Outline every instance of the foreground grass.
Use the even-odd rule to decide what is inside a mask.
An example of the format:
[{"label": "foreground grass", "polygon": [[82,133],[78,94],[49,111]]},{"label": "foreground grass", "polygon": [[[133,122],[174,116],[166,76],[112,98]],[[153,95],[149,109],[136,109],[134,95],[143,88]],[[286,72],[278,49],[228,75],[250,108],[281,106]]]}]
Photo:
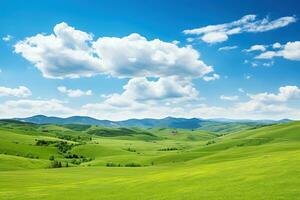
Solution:
[{"label": "foreground grass", "polygon": [[[149,140],[149,137],[142,139],[133,135],[133,139],[120,137],[102,137],[94,136],[92,141],[77,146],[72,149],[72,153],[78,153],[94,158],[91,162],[83,163],[75,167],[52,169],[44,169],[49,160],[43,158],[45,152],[54,153],[59,157],[58,153],[53,151],[53,147],[47,147],[39,153],[41,159],[32,159],[11,155],[0,155],[0,199],[43,199],[47,200],[62,199],[85,199],[89,200],[104,199],[141,199],[145,200],[160,199],[230,199],[300,199],[300,122],[292,123],[260,128],[227,135],[222,137],[215,137],[207,133],[198,132],[181,132],[175,135],[168,134],[169,130],[155,130],[151,134],[161,138]],[[14,143],[13,149],[21,148],[22,151],[26,151],[26,143],[30,151],[34,151],[33,142],[36,136],[43,137],[37,133],[32,135],[17,133],[4,137],[7,132],[2,132],[5,144],[16,142],[19,135],[23,143],[19,144]],[[104,167],[107,162],[122,164],[130,162],[138,163],[142,167]],[[160,151],[169,147],[177,149],[173,151]],[[6,151],[16,154],[8,148],[0,147]],[[193,134],[192,138],[187,136]]]},{"label": "foreground grass", "polygon": [[300,151],[292,151],[287,154],[284,152],[254,158],[223,162],[215,164],[205,164],[187,163],[181,166],[157,167],[131,168],[109,168],[101,167],[79,168],[72,168],[33,170],[6,172],[0,172],[0,197],[3,199],[297,199],[300,195],[299,186],[300,170],[298,166],[300,165]]}]

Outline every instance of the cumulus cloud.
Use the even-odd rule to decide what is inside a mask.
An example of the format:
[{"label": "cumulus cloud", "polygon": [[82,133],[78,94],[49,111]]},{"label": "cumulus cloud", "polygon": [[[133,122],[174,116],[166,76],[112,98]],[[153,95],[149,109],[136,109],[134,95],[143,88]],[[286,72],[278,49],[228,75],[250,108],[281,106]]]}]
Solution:
[{"label": "cumulus cloud", "polygon": [[224,32],[212,32],[204,34],[201,38],[204,42],[209,43],[216,43],[223,42],[228,40],[228,35]]},{"label": "cumulus cloud", "polygon": [[20,41],[15,44],[15,52],[21,54],[26,59],[35,65],[42,73],[44,77],[51,78],[74,78],[82,76],[91,76],[100,72],[102,63],[101,59],[93,55],[93,51],[90,47],[90,43],[92,42],[92,35],[76,29],[64,23],[59,23],[54,28],[54,33],[49,35],[40,34],[30,37],[25,38],[24,40]]},{"label": "cumulus cloud", "polygon": [[70,97],[75,97],[90,96],[92,95],[92,91],[91,90],[83,91],[79,89],[68,89],[68,88],[64,86],[60,86],[56,89],[58,89],[58,91],[64,94],[68,94],[66,95]]},{"label": "cumulus cloud", "polygon": [[300,99],[300,89],[296,86],[285,86],[279,88],[279,92],[277,94],[271,93],[261,93],[253,95],[250,94],[249,96],[252,100],[262,102],[285,102],[292,99]]},{"label": "cumulus cloud", "polygon": [[51,78],[69,78],[86,77],[101,74],[117,77],[155,77],[180,76],[200,78],[213,71],[212,67],[205,64],[200,58],[200,54],[191,46],[179,47],[176,42],[165,42],[158,39],[148,40],[144,37],[136,33],[121,38],[115,37],[101,37],[94,41],[91,34],[76,29],[65,23],[60,23],[55,26],[52,34],[49,35],[41,34],[26,38],[15,45],[15,52],[20,54],[26,59],[35,65],[42,73],[44,77]]},{"label": "cumulus cloud", "polygon": [[15,117],[25,117],[42,114],[47,115],[63,116],[70,115],[75,113],[72,109],[66,106],[64,102],[55,99],[45,100],[30,100],[20,99],[22,100],[8,101],[5,102],[0,105],[0,117],[4,118]]},{"label": "cumulus cloud", "polygon": [[209,82],[207,81],[212,81],[220,79],[220,75],[216,74],[211,75],[213,76],[205,76],[204,75],[203,80]]},{"label": "cumulus cloud", "polygon": [[12,88],[4,87],[0,86],[0,98],[1,96],[5,96],[22,97],[27,97],[32,95],[32,94],[31,90],[24,86],[20,86],[17,88]]},{"label": "cumulus cloud", "polygon": [[254,58],[256,59],[270,59],[276,56],[277,56],[277,52],[273,51],[269,51],[262,53],[259,55]]},{"label": "cumulus cloud", "polygon": [[93,47],[98,55],[101,55],[106,71],[113,76],[122,77],[160,77],[173,76],[196,77],[201,77],[208,73],[212,72],[213,70],[211,66],[207,66],[202,60],[201,62],[199,53],[190,46],[183,47],[179,47],[175,44],[162,41],[158,39],[150,40],[150,41],[138,34],[135,33],[122,38],[110,37],[106,37],[100,38],[93,43]]},{"label": "cumulus cloud", "polygon": [[[238,97],[222,95],[223,100],[235,101],[235,103],[229,107],[223,107],[204,104],[197,91],[195,91],[189,81],[185,82],[181,80],[177,81],[175,77],[167,80],[153,79],[136,78],[124,86],[124,92],[117,94],[108,95],[102,102],[82,105],[76,109],[69,107],[69,103],[55,99],[45,100],[33,100],[25,99],[3,102],[0,106],[0,118],[19,117],[26,117],[39,114],[60,116],[63,117],[74,115],[86,115],[102,119],[119,120],[131,118],[161,118],[169,116],[191,118],[189,117],[212,118],[219,117],[243,119],[272,119],[289,118],[300,119],[300,109],[296,107],[290,107],[294,104],[289,104],[289,101],[296,101],[300,99],[300,88],[296,86],[288,86],[280,87],[277,93],[272,93],[266,92],[254,94],[247,94],[250,100],[243,102],[239,102]],[[178,88],[177,92],[171,87]],[[155,94],[153,95],[146,91],[150,91]],[[146,97],[151,94],[151,99]],[[238,90],[244,93],[243,89]]]},{"label": "cumulus cloud", "polygon": [[133,104],[137,104],[137,102],[152,101],[166,101],[170,100],[183,101],[197,99],[198,95],[198,91],[194,88],[192,83],[190,81],[186,80],[179,79],[175,77],[169,77],[167,78],[160,78],[156,80],[151,81],[146,78],[134,78],[129,80],[127,84],[122,88],[124,88],[124,92],[120,94],[113,94],[108,96],[104,103],[104,104],[108,104],[114,106],[129,106]]},{"label": "cumulus cloud", "polygon": [[221,95],[220,98],[221,100],[232,101],[237,101],[239,98],[239,96],[229,96]]},{"label": "cumulus cloud", "polygon": [[121,93],[115,93],[110,95],[106,95],[104,101],[97,103],[87,104],[82,107],[83,112],[95,111],[95,114],[100,112],[104,114],[106,117],[111,118],[112,115],[125,118],[124,116],[137,118],[142,116],[147,117],[162,117],[169,112],[169,115],[175,116],[177,111],[182,109],[182,105],[188,104],[190,102],[198,101],[200,100],[198,91],[194,87],[192,83],[188,80],[177,79],[179,77],[171,77],[163,78],[163,77],[156,80],[150,80],[146,78],[134,78],[128,81],[128,83],[123,87],[124,91]]},{"label": "cumulus cloud", "polygon": [[293,16],[289,16],[283,17],[270,21],[268,17],[261,19],[256,19],[256,15],[245,15],[240,19],[232,22],[221,24],[204,26],[199,28],[184,30],[183,33],[189,35],[195,35],[200,36],[201,40],[207,43],[217,43],[227,41],[230,35],[239,34],[246,32],[264,32],[284,27],[288,25],[297,21],[297,19]]},{"label": "cumulus cloud", "polygon": [[266,46],[264,45],[254,45],[252,46],[248,49],[243,50],[246,52],[259,51],[266,51]]},{"label": "cumulus cloud", "polygon": [[289,107],[286,103],[291,100],[293,100],[300,99],[300,89],[296,86],[285,86],[279,88],[279,92],[277,94],[264,92],[265,93],[251,94],[247,94],[250,98],[250,100],[246,102],[238,103],[235,109],[240,112],[245,112],[249,114],[250,115],[254,113],[259,114],[266,116],[270,116],[270,118],[272,114],[280,115],[280,116],[284,114],[286,117],[291,116],[295,116],[300,117],[294,112],[299,112],[299,110],[292,108]]},{"label": "cumulus cloud", "polygon": [[281,48],[281,44],[277,42],[275,43],[271,46],[275,49]]},{"label": "cumulus cloud", "polygon": [[2,40],[6,42],[9,42],[13,37],[11,35],[7,35],[3,37],[2,36]]},{"label": "cumulus cloud", "polygon": [[[293,42],[288,42],[284,45],[281,45],[281,46],[280,50],[276,51],[267,51],[255,57],[257,59],[271,59],[274,57],[282,57],[289,60],[300,61],[300,41],[297,41]],[[277,44],[276,46],[278,46]]]},{"label": "cumulus cloud", "polygon": [[236,49],[239,47],[235,45],[236,46],[227,46],[221,47],[217,50],[220,51],[224,51]]}]

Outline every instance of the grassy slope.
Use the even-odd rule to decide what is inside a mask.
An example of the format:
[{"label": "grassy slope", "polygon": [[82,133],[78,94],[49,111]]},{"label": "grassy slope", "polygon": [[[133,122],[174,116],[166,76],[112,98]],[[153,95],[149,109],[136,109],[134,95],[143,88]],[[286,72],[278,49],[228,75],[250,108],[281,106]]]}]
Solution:
[{"label": "grassy slope", "polygon": [[[146,139],[137,139],[136,134],[132,134],[133,140],[129,140],[121,136],[107,137],[94,136],[93,140],[84,145],[77,146],[71,151],[95,158],[90,163],[83,163],[78,167],[55,169],[28,169],[31,168],[43,168],[48,161],[43,156],[43,151],[51,151],[50,147],[42,147],[47,149],[34,151],[40,155],[41,159],[31,159],[9,155],[11,151],[33,151],[34,146],[30,145],[36,137],[51,137],[49,133],[24,134],[0,130],[0,151],[11,142],[11,147],[6,147],[7,155],[0,155],[0,199],[297,199],[300,195],[300,122],[294,122],[286,124],[276,125],[235,133],[220,137],[216,137],[206,132],[196,132],[180,130],[176,134],[172,134],[172,130],[166,129],[146,130],[158,138],[152,140]],[[146,166],[137,168],[119,167],[103,167],[108,162],[125,164],[129,162],[135,162]],[[179,150],[171,151],[159,151],[161,148],[175,147]],[[21,144],[12,144],[16,140],[24,142]],[[207,141],[216,142],[206,146]],[[136,151],[128,151],[128,147]],[[58,139],[54,137],[50,139]]]}]

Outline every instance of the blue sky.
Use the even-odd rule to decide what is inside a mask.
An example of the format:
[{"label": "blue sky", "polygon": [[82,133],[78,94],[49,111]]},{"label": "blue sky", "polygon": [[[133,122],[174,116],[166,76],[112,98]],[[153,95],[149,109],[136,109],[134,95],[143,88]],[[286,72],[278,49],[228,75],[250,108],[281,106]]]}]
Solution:
[{"label": "blue sky", "polygon": [[60,116],[85,115],[103,119],[117,120],[131,118],[160,118],[168,116],[183,117],[218,118],[278,119],[285,118],[300,119],[300,41],[299,34],[300,26],[299,19],[300,4],[297,0],[291,1],[219,1],[215,3],[208,1],[121,1],[44,1],[43,4],[36,1],[1,1],[0,16],[0,70],[0,117],[22,117],[40,114]]}]

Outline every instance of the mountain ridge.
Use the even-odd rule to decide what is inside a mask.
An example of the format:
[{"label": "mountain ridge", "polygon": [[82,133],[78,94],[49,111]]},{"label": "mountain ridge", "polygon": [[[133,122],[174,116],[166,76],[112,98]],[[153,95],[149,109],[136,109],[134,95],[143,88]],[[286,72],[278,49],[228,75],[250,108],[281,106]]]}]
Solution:
[{"label": "mountain ridge", "polygon": [[35,115],[35,116],[24,118],[13,118],[13,120],[38,124],[56,124],[60,125],[73,124],[82,124],[103,126],[112,127],[132,127],[155,128],[170,128],[193,129],[204,129],[208,126],[225,126],[229,124],[239,124],[252,126],[261,125],[267,125],[292,121],[288,119],[277,120],[237,120],[221,118],[213,119],[191,118],[185,118],[167,117],[160,119],[149,118],[139,119],[130,119],[117,121],[105,120],[101,120],[94,118],[86,116],[72,116],[64,118],[58,117],[49,116],[41,115]]}]

